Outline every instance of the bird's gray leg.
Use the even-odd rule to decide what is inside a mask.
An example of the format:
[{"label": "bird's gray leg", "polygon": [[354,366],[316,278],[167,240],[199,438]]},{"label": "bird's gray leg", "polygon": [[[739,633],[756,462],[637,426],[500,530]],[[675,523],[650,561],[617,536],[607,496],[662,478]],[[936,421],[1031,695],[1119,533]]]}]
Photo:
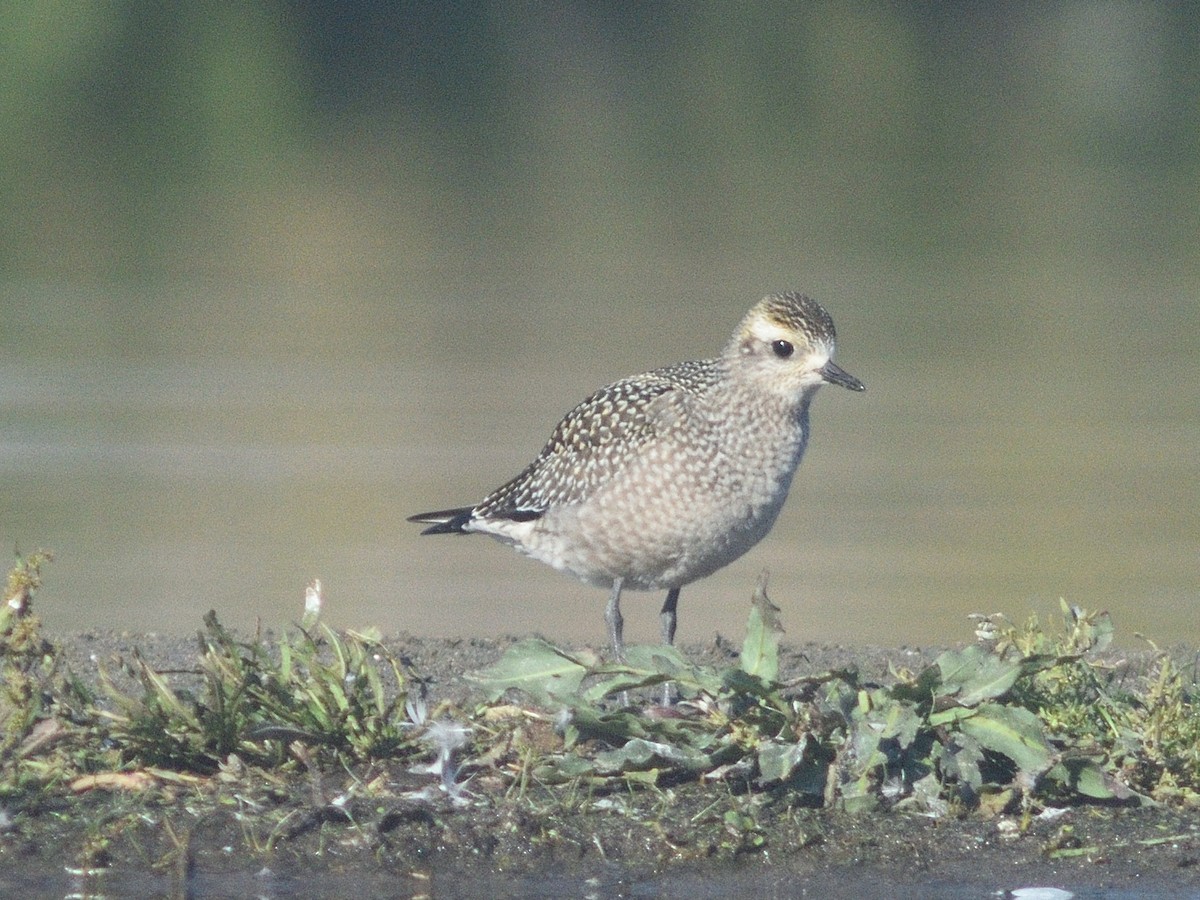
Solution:
[{"label": "bird's gray leg", "polygon": [[[676,587],[669,589],[660,613],[661,634],[664,644],[673,646],[677,622],[677,606],[681,588]],[[677,692],[673,682],[664,682],[663,687],[662,702],[664,706],[672,706],[677,698]]]},{"label": "bird's gray leg", "polygon": [[681,588],[676,587],[669,590],[660,613],[661,632],[663,643],[669,645],[673,645],[676,630],[677,618],[677,606]]},{"label": "bird's gray leg", "polygon": [[623,622],[619,604],[622,587],[622,579],[614,579],[612,590],[606,608],[605,617],[611,646],[616,660],[624,661]]},{"label": "bird's gray leg", "polygon": [[[623,618],[620,611],[619,603],[622,586],[622,579],[614,579],[613,586],[606,609],[605,618],[608,629],[611,647],[616,661],[623,662],[625,658],[623,636]],[[621,691],[616,696],[617,701],[623,708],[629,705],[629,691]]]}]

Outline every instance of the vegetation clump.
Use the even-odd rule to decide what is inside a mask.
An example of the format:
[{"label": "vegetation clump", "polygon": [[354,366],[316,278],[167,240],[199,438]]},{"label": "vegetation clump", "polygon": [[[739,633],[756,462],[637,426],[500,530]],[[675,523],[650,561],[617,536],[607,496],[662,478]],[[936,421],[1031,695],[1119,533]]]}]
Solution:
[{"label": "vegetation clump", "polygon": [[[689,778],[737,780],[745,791],[791,792],[811,803],[859,812],[886,806],[912,809],[936,816],[970,808],[996,813],[1017,804],[1027,811],[1033,804],[1197,799],[1196,740],[1200,719],[1195,696],[1167,655],[1159,653],[1149,685],[1141,696],[1122,684],[1126,675],[1104,655],[1114,635],[1109,616],[1063,605],[1064,627],[1055,635],[1033,619],[1019,628],[995,616],[980,624],[981,642],[943,653],[919,673],[892,671],[889,685],[863,682],[855,671],[838,671],[781,680],[778,671],[779,627],[777,612],[759,585],[739,665],[721,672],[694,667],[671,647],[636,647],[624,664],[597,664],[538,640],[524,641],[478,678],[491,699],[516,688],[539,705],[563,710],[564,748],[544,758],[536,773],[544,782],[586,778],[598,784],[618,778],[640,783]],[[677,713],[660,716],[598,705],[603,698],[673,680],[683,698]]]},{"label": "vegetation clump", "polygon": [[[532,829],[542,843],[568,840],[569,819],[544,819],[547,810],[617,809],[633,795],[675,806],[674,792],[697,789],[693,823],[711,823],[716,832],[704,853],[744,853],[766,845],[763,818],[809,808],[857,813],[887,808],[933,818],[1011,814],[1022,830],[1041,812],[1080,804],[1196,806],[1200,798],[1200,720],[1196,685],[1157,647],[1148,666],[1138,673],[1113,655],[1110,617],[1062,605],[1062,624],[1050,629],[1034,618],[1019,627],[998,616],[979,619],[975,641],[911,672],[894,667],[876,681],[847,668],[794,677],[779,668],[782,627],[762,583],[754,594],[744,643],[735,663],[716,668],[692,663],[673,647],[632,646],[621,663],[524,639],[472,677],[474,702],[427,708],[424,681],[373,632],[336,632],[317,621],[319,603],[286,635],[237,637],[209,612],[200,631],[194,667],[157,669],[136,650],[101,677],[94,691],[68,670],[61,651],[42,636],[31,606],[48,553],[16,560],[0,615],[0,821],[9,832],[101,790],[126,798],[89,817],[88,860],[134,822],[163,822],[184,853],[190,828],[224,811],[242,824],[245,846],[259,853],[311,832],[380,848],[396,830],[415,829],[440,846],[472,825],[498,846],[503,835]],[[680,700],[671,706],[623,701],[659,693],[668,682]],[[810,831],[797,825],[796,847],[811,839]]]},{"label": "vegetation clump", "polygon": [[271,645],[259,634],[240,642],[209,611],[199,637],[199,668],[187,674],[198,688],[175,689],[167,676],[154,670],[137,651],[123,669],[142,689],[131,693],[117,687],[112,678],[104,677],[106,692],[116,710],[102,710],[108,738],[119,748],[122,762],[212,775],[229,755],[237,753],[244,763],[268,767],[283,763],[282,747],[297,741],[339,762],[350,763],[403,755],[416,744],[406,708],[407,684],[400,662],[390,655],[376,632],[351,632],[343,636],[316,622]]}]

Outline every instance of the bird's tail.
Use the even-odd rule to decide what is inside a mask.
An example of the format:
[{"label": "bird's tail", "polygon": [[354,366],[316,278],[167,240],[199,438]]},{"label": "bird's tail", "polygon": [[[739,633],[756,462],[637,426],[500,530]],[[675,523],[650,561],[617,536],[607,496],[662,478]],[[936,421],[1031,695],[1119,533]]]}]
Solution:
[{"label": "bird's tail", "polygon": [[464,526],[472,519],[473,508],[466,507],[422,513],[408,517],[407,521],[417,523],[426,524],[430,526],[422,531],[422,535],[445,534],[464,534],[469,533]]}]

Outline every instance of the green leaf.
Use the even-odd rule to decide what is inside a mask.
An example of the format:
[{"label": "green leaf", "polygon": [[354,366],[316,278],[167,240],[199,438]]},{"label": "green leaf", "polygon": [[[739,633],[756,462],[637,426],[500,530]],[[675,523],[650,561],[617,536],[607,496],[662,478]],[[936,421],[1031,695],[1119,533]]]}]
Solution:
[{"label": "green leaf", "polygon": [[984,748],[1006,756],[1015,763],[1021,772],[1038,775],[1046,771],[1050,766],[1053,753],[1042,732],[1039,721],[1033,713],[1023,708],[987,703],[976,708],[976,714],[960,721],[959,726],[963,733],[973,738]]},{"label": "green leaf", "polygon": [[865,707],[862,716],[864,722],[870,724],[881,740],[895,738],[900,749],[908,749],[920,731],[924,718],[918,712],[916,706],[912,703],[893,699],[888,693],[881,689],[868,692],[860,692],[860,696],[866,694],[866,702],[860,701],[860,706]]},{"label": "green leaf", "polygon": [[847,782],[840,785],[836,805],[845,812],[855,815],[863,814],[875,811],[879,806],[879,798],[871,789],[870,779],[865,775],[853,782]]},{"label": "green leaf", "polygon": [[643,671],[632,671],[622,670],[610,677],[601,679],[589,685],[579,696],[579,700],[582,704],[593,705],[606,698],[624,691],[653,686],[671,680],[667,677],[656,673],[647,673]]},{"label": "green leaf", "polygon": [[939,686],[942,681],[942,676],[937,665],[928,665],[915,676],[901,677],[895,670],[893,666],[889,663],[889,673],[898,680],[889,692],[894,699],[920,704],[928,704],[938,691]]},{"label": "green leaf", "polygon": [[533,770],[533,776],[540,782],[548,784],[558,784],[578,778],[594,776],[596,772],[595,765],[593,760],[571,753],[546,756]]},{"label": "green leaf", "polygon": [[676,647],[662,644],[640,644],[626,647],[626,656],[625,665],[630,668],[642,671],[650,675],[664,675],[675,678],[689,670],[691,666]]},{"label": "green leaf", "polygon": [[388,713],[386,701],[386,695],[379,669],[373,665],[364,665],[362,669],[369,687],[369,698],[373,699],[373,713],[383,719]]},{"label": "green leaf", "polygon": [[983,752],[977,741],[961,734],[952,742],[941,749],[940,756],[940,766],[946,778],[954,778],[966,785],[976,794],[982,789],[983,779],[980,767],[984,760]]},{"label": "green leaf", "polygon": [[770,685],[757,676],[736,668],[730,668],[722,672],[720,688],[724,693],[733,695],[737,698],[748,701],[753,700],[770,699],[774,693]]},{"label": "green leaf", "polygon": [[662,742],[636,738],[614,750],[598,752],[595,756],[596,767],[601,773],[622,774],[660,766],[663,762],[688,771],[703,771],[712,767],[712,760],[709,755]]},{"label": "green leaf", "polygon": [[651,787],[657,783],[662,770],[654,768],[650,769],[624,773],[623,777],[627,783],[634,784],[639,784],[644,786]]},{"label": "green leaf", "polygon": [[934,728],[950,724],[958,723],[975,715],[976,711],[968,708],[955,706],[938,712],[931,713],[928,718],[929,725]]},{"label": "green leaf", "polygon": [[1115,788],[1115,784],[1109,775],[1103,771],[1097,763],[1091,760],[1088,764],[1078,767],[1074,774],[1074,786],[1079,793],[1085,796],[1101,799],[1108,799],[1113,798],[1126,799],[1132,792],[1127,790],[1119,791]]},{"label": "green leaf", "polygon": [[624,662],[616,662],[590,668],[587,674],[597,676],[602,679],[590,685],[582,692],[581,700],[585,703],[593,704],[608,696],[627,690],[653,686],[686,677],[693,669],[676,648],[662,645],[634,645],[626,648],[626,658]]},{"label": "green leaf", "polygon": [[564,736],[568,746],[572,746],[580,740],[600,740],[613,744],[623,742],[634,737],[649,737],[648,722],[635,712],[627,710],[602,710],[590,704],[572,704],[570,718]]},{"label": "green leaf", "polygon": [[853,729],[849,736],[853,754],[847,765],[848,771],[864,774],[887,764],[887,756],[879,749],[882,738],[879,727],[864,716],[857,719],[853,724]]},{"label": "green leaf", "polygon": [[1021,663],[1006,660],[976,645],[971,645],[960,651],[946,651],[939,656],[935,663],[942,673],[941,686],[936,691],[937,696],[953,696],[960,706],[974,707],[987,700],[998,698],[1010,690],[1022,671]]},{"label": "green leaf", "polygon": [[1146,803],[1147,799],[1113,777],[1111,773],[1106,771],[1098,760],[1085,757],[1076,757],[1062,760],[1047,773],[1047,777],[1056,781],[1084,796],[1099,799],[1114,799],[1125,800],[1136,798],[1141,802]]},{"label": "green leaf", "polygon": [[801,765],[808,743],[808,736],[804,735],[796,742],[767,742],[760,746],[757,757],[761,783],[765,785],[785,782],[791,777],[797,766]]},{"label": "green leaf", "polygon": [[765,571],[761,574],[752,599],[752,604],[740,661],[742,670],[767,682],[775,682],[778,678],[778,650],[781,637],[784,633],[779,616],[779,609],[769,599],[766,593],[767,575]]},{"label": "green leaf", "polygon": [[498,699],[507,689],[514,688],[529,694],[537,703],[547,706],[556,705],[566,698],[577,694],[583,679],[588,672],[588,668],[575,659],[543,640],[534,638],[522,641],[512,647],[494,665],[467,677],[481,685],[490,702]]}]

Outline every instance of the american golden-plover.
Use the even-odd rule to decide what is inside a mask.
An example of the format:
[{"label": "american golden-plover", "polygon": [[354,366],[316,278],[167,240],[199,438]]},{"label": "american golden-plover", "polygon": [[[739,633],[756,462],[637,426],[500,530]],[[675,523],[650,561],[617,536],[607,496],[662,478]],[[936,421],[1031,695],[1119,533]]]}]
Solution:
[{"label": "american golden-plover", "polygon": [[676,364],[615,382],[587,398],[564,417],[537,458],[522,472],[474,506],[418,514],[408,520],[431,525],[422,534],[485,533],[511,545],[524,554],[610,591],[605,617],[614,654],[621,659],[624,648],[620,600],[623,589],[668,591],[659,617],[663,642],[674,643],[680,588],[718,570],[744,554],[768,533],[780,512],[809,436],[809,407],[818,388],[827,382],[861,392],[865,385],[832,362],[836,334],[831,317],[816,301],[797,292],[768,295],[747,313],[718,358]]}]

